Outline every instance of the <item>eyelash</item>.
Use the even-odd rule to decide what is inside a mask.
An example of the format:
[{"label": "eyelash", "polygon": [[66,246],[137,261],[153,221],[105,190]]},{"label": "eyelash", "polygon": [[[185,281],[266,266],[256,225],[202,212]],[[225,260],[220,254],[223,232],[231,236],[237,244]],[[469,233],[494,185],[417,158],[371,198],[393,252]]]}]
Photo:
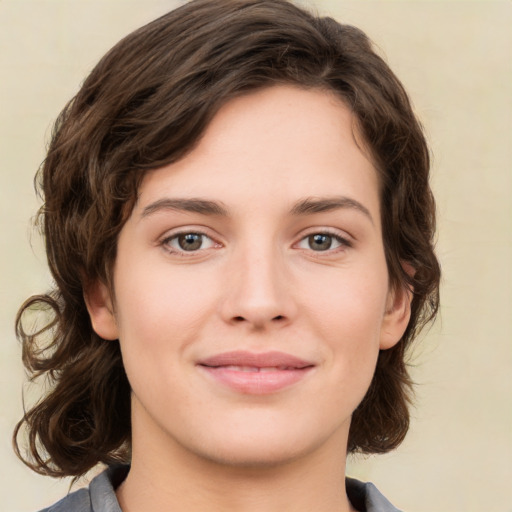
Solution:
[{"label": "eyelash", "polygon": [[178,232],[164,238],[161,242],[161,244],[169,253],[183,257],[188,257],[192,256],[205,249],[201,247],[196,250],[187,251],[186,249],[172,247],[171,244],[175,240],[178,244],[179,237],[190,235],[196,235],[201,237],[201,245],[203,245],[205,239],[211,240],[211,247],[205,248],[207,249],[213,247],[221,245],[216,242],[209,236],[205,233],[198,230],[188,230],[186,231]]},{"label": "eyelash", "polygon": [[[190,257],[197,254],[202,251],[215,247],[219,247],[221,244],[217,242],[205,233],[198,230],[189,230],[176,233],[166,237],[160,243],[169,253],[183,257]],[[317,255],[323,254],[330,255],[350,248],[354,245],[351,241],[344,237],[327,229],[317,231],[313,231],[302,237],[296,245],[300,244],[312,237],[319,235],[329,237],[340,245],[334,248],[328,247],[328,249],[316,251],[310,248],[301,248]],[[197,249],[188,251],[182,248],[171,247],[171,243],[175,240],[178,244],[179,236],[194,235],[201,237],[201,246]],[[206,238],[211,241],[210,247],[203,248],[202,246]]]},{"label": "eyelash", "polygon": [[319,231],[313,231],[307,234],[300,239],[299,244],[311,238],[319,235],[329,237],[334,241],[338,243],[338,247],[333,248],[329,247],[325,250],[315,251],[311,249],[304,249],[309,251],[309,250],[317,256],[320,256],[321,254],[330,255],[334,254],[352,247],[353,243],[348,239],[342,236],[338,233],[332,231],[328,229],[324,229]]}]

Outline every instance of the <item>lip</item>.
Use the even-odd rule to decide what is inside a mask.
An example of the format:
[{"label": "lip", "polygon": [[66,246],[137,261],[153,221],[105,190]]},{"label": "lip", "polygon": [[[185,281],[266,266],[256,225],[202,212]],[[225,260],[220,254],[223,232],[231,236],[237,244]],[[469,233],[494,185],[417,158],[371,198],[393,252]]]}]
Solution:
[{"label": "lip", "polygon": [[260,395],[274,393],[286,388],[300,381],[315,367],[314,363],[283,352],[274,351],[262,353],[254,353],[243,351],[232,351],[215,355],[199,361],[196,366],[222,384],[240,393]]}]

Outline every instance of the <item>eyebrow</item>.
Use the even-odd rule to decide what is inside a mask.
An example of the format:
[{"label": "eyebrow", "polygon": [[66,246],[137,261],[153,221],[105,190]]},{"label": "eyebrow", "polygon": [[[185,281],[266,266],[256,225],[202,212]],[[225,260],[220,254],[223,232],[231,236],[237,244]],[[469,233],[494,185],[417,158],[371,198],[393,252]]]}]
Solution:
[{"label": "eyebrow", "polygon": [[354,209],[365,215],[371,222],[373,225],[374,221],[370,212],[363,204],[356,200],[345,196],[335,196],[333,197],[309,197],[295,203],[291,211],[292,215],[298,216],[312,214],[327,212],[340,209]]},{"label": "eyebrow", "polygon": [[[229,213],[226,207],[221,203],[215,201],[197,198],[162,198],[150,204],[144,208],[141,214],[142,219],[156,212],[164,210],[171,210],[198,213],[204,215],[212,215],[228,217]],[[355,209],[363,214],[374,224],[373,218],[369,210],[357,200],[344,196],[335,196],[333,197],[310,197],[300,200],[294,204],[290,211],[291,215],[296,216],[302,216],[332,211],[340,209]]]},{"label": "eyebrow", "polygon": [[172,210],[203,214],[204,215],[209,215],[228,216],[228,212],[226,208],[218,202],[195,198],[186,199],[174,198],[162,198],[146,206],[142,212],[141,217],[145,217],[158,211],[165,210]]}]

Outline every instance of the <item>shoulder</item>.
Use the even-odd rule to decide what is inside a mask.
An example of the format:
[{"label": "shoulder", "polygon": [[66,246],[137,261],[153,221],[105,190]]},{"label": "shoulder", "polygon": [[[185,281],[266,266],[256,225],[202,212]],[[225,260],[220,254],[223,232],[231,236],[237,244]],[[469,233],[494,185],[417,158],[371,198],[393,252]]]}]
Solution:
[{"label": "shoulder", "polygon": [[63,512],[67,511],[72,512],[92,512],[89,489],[81,489],[70,494],[51,506],[40,511],[41,512]]},{"label": "shoulder", "polygon": [[388,501],[372,483],[364,483],[352,478],[346,478],[346,488],[348,497],[355,508],[361,512],[401,512]]},{"label": "shoulder", "polygon": [[93,479],[87,488],[80,489],[68,495],[53,505],[39,512],[122,512],[115,494],[115,489],[124,479],[128,471],[128,466],[118,466],[109,468]]}]

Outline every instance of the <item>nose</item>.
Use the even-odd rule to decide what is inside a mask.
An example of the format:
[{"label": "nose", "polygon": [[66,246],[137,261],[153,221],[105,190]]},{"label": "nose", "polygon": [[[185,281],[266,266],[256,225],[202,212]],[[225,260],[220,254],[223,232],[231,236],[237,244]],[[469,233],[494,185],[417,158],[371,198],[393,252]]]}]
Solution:
[{"label": "nose", "polygon": [[248,245],[245,250],[241,251],[233,257],[227,275],[224,297],[221,314],[224,320],[231,324],[243,324],[251,330],[263,330],[288,324],[293,320],[297,309],[296,304],[293,299],[292,288],[284,257],[271,247],[264,249]]}]

